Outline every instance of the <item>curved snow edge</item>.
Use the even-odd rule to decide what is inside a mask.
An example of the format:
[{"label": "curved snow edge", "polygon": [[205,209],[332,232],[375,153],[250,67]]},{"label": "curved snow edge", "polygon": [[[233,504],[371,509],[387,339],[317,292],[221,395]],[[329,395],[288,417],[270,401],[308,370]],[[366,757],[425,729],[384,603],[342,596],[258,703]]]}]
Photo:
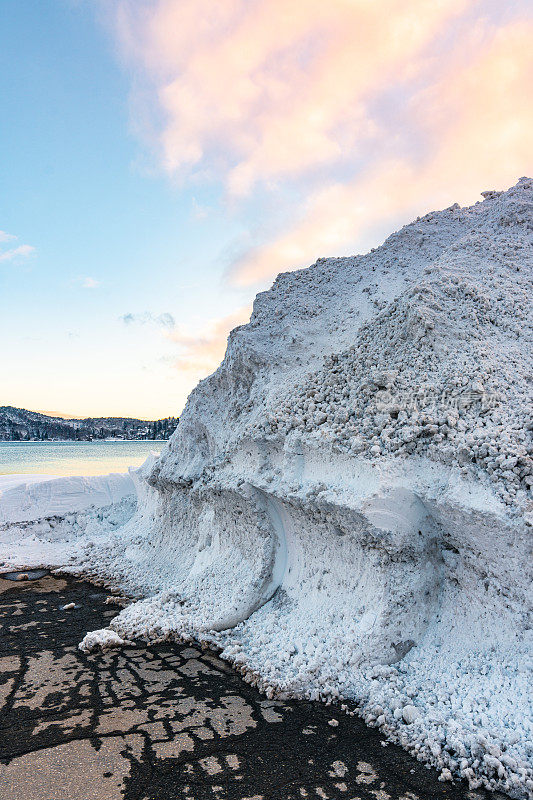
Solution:
[{"label": "curved snow edge", "polygon": [[[343,455],[325,455],[315,449],[302,453],[297,487],[287,482],[293,473],[289,459],[285,471],[277,472],[278,453],[270,451],[270,466],[236,477],[236,463],[228,463],[215,479],[161,493],[145,483],[139,513],[106,548],[92,550],[84,569],[106,575],[121,588],[146,598],[122,610],[109,627],[123,638],[195,640],[214,647],[253,684],[268,694],[316,699],[356,701],[363,717],[405,748],[448,773],[467,778],[472,788],[483,785],[521,797],[532,779],[528,758],[510,733],[521,708],[520,724],[527,730],[526,643],[520,630],[526,586],[500,592],[513,581],[527,548],[527,533],[515,519],[508,519],[505,507],[488,486],[464,479],[457,470],[414,458],[407,463],[350,459],[350,475],[343,471]],[[329,469],[343,480],[336,484],[324,474]],[[484,609],[471,601],[484,593]],[[465,709],[455,705],[455,698],[467,699]],[[148,532],[153,546],[146,547]]]}]

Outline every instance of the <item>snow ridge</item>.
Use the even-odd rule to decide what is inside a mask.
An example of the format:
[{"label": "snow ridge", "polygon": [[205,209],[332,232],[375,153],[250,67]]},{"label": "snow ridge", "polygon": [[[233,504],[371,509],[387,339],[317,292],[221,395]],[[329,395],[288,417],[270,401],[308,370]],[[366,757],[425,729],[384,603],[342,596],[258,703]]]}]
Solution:
[{"label": "snow ridge", "polygon": [[362,716],[422,759],[441,767],[443,780],[459,774],[471,782],[522,797],[533,789],[530,744],[533,730],[526,676],[531,652],[526,618],[530,597],[526,569],[531,520],[531,279],[533,272],[533,182],[525,178],[506,192],[489,192],[482,203],[431,213],[402,229],[365,257],[322,259],[308,269],[280,275],[270,290],[257,296],[250,323],[232,332],[222,366],[192,392],[176,433],[140,488],[139,512],[109,546],[92,551],[85,565],[145,599],[123,610],[111,625],[122,638],[174,636],[199,638],[216,646],[249,680],[268,693],[355,701]]},{"label": "snow ridge", "polygon": [[362,257],[322,259],[307,269],[279,275],[271,289],[257,296],[250,323],[232,331],[222,366],[191,393],[177,430],[159,459],[133,475],[138,492],[138,513],[112,536],[86,549],[80,568],[142,599],[121,611],[110,627],[120,639],[174,637],[199,640],[216,647],[247,679],[269,694],[350,701],[364,718],[421,759],[440,767],[443,781],[462,775],[473,788],[483,785],[522,799],[533,792],[531,695],[528,680],[532,652],[527,616],[531,606],[529,556],[533,507],[531,497],[531,396],[533,337],[530,296],[533,271],[533,181],[524,178],[506,192],[485,192],[483,202],[427,214],[388,238],[381,247]]}]

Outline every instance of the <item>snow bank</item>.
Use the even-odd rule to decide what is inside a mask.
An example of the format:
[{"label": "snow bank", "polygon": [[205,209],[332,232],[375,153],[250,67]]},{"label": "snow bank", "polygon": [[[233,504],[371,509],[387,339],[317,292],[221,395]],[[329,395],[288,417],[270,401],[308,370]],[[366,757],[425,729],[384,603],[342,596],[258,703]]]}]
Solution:
[{"label": "snow bank", "polygon": [[104,507],[115,503],[127,496],[134,494],[134,486],[130,474],[116,474],[87,477],[65,477],[48,480],[46,476],[31,476],[29,480],[26,476],[0,476],[0,525],[9,523],[33,521],[38,519],[63,516],[92,507]]},{"label": "snow bank", "polygon": [[443,780],[463,775],[473,787],[484,785],[523,798],[533,789],[531,751],[533,727],[527,678],[531,652],[526,615],[530,607],[531,459],[531,355],[533,351],[530,296],[533,259],[533,183],[524,178],[508,192],[486,192],[484,201],[469,208],[452,207],[414,221],[364,257],[321,259],[308,269],[280,275],[270,290],[257,296],[250,323],[232,331],[222,366],[191,393],[177,430],[159,459],[136,474],[139,510],[107,540],[94,541],[83,553],[78,567],[142,599],[121,611],[110,627],[121,638],[191,637],[214,644],[251,682],[270,694],[353,701],[364,718],[422,759],[441,768]]},{"label": "snow bank", "polygon": [[0,498],[7,490],[20,485],[29,485],[33,483],[41,482],[51,480],[58,476],[43,474],[2,474],[0,477]]},{"label": "snow bank", "polygon": [[80,546],[95,536],[109,536],[109,531],[124,524],[132,515],[137,504],[133,479],[128,474],[111,474],[106,476],[53,478],[45,475],[10,475],[0,476],[0,568],[22,568],[36,566],[62,566],[75,558]]}]

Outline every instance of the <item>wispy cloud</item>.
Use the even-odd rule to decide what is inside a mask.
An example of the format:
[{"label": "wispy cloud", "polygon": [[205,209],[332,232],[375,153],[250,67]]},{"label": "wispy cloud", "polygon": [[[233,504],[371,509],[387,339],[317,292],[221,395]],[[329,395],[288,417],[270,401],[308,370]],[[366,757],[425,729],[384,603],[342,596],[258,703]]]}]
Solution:
[{"label": "wispy cloud", "polygon": [[220,183],[245,221],[260,218],[260,230],[248,225],[255,244],[233,261],[228,274],[233,282],[243,286],[266,282],[281,270],[302,266],[319,256],[365,249],[367,242],[422,211],[456,201],[469,203],[487,186],[507,187],[533,168],[533,152],[530,146],[533,109],[528,97],[533,80],[533,16],[529,0],[503,4],[495,0],[439,0],[430,4],[424,0],[306,0],[229,0],[214,5],[210,0],[122,0],[114,5],[113,25],[124,59],[134,73],[138,92],[135,105],[136,122],[154,147],[163,168],[172,176]]},{"label": "wispy cloud", "polygon": [[520,23],[495,31],[488,46],[482,47],[470,63],[464,64],[459,59],[430,86],[422,89],[411,98],[409,113],[417,121],[419,134],[424,135],[425,153],[377,159],[352,181],[336,181],[311,194],[300,217],[279,235],[251,250],[234,262],[230,275],[236,284],[247,285],[267,279],[285,269],[311,263],[321,255],[342,253],[356,245],[363,250],[378,243],[390,229],[432,208],[444,207],[456,201],[464,204],[475,202],[481,190],[489,188],[506,188],[524,174],[533,172],[533,152],[530,147],[533,127],[533,106],[525,101],[533,81],[533,52],[530,45],[533,35],[533,24]]},{"label": "wispy cloud", "polygon": [[140,313],[126,313],[119,318],[127,325],[145,325],[150,324],[170,330],[174,328],[176,324],[173,315],[167,312],[156,315],[150,312],[144,312]]},{"label": "wispy cloud", "polygon": [[87,289],[95,289],[100,287],[101,282],[92,277],[88,276],[81,279],[81,284],[82,288]]},{"label": "wispy cloud", "polygon": [[209,208],[206,206],[199,203],[193,196],[192,202],[192,206],[191,215],[194,220],[202,220],[207,218],[209,214]]},{"label": "wispy cloud", "polygon": [[[26,258],[36,251],[33,246],[23,244],[0,252],[0,262],[4,262],[16,260],[19,258]],[[15,240],[17,237],[6,233],[0,230],[0,242],[4,243],[10,241]]]},{"label": "wispy cloud", "polygon": [[224,355],[230,331],[237,326],[245,323],[249,320],[252,308],[251,306],[244,306],[226,316],[210,320],[202,328],[202,332],[198,335],[191,329],[179,325],[175,330],[168,334],[168,339],[177,346],[178,354],[173,360],[173,364],[181,373],[186,373],[196,380],[203,378],[215,370]]},{"label": "wispy cloud", "polygon": [[123,51],[136,67],[141,64],[157,105],[155,113],[163,112],[164,125],[154,128],[164,165],[170,172],[215,169],[223,171],[230,191],[247,194],[256,182],[301,173],[320,165],[334,163],[375,129],[368,105],[377,91],[403,79],[426,57],[424,48],[451,22],[475,5],[474,0],[444,0],[429,4],[424,0],[352,0],[308,1],[292,0],[228,0],[214,9],[211,0],[160,0],[152,4],[126,0],[118,4],[115,25]]}]

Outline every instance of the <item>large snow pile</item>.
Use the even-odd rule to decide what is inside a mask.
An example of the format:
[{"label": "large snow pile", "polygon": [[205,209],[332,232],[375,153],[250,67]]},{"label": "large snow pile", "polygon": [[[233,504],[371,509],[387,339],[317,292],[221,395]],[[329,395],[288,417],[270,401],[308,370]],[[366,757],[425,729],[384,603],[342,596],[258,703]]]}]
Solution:
[{"label": "large snow pile", "polygon": [[531,650],[528,635],[530,529],[532,330],[529,299],[533,262],[533,182],[523,179],[507,192],[486,192],[484,201],[469,208],[452,207],[414,221],[364,257],[322,259],[308,269],[280,275],[270,290],[257,296],[250,323],[232,332],[222,366],[192,392],[177,430],[159,459],[137,475],[139,499],[137,514],[105,542],[87,548],[79,568],[142,598],[122,611],[110,626],[120,638],[180,636],[210,642],[253,683],[272,694],[352,700],[366,719],[420,758],[441,768],[443,780],[459,774],[470,782],[524,797],[533,790],[532,753],[533,730],[528,683]]}]

